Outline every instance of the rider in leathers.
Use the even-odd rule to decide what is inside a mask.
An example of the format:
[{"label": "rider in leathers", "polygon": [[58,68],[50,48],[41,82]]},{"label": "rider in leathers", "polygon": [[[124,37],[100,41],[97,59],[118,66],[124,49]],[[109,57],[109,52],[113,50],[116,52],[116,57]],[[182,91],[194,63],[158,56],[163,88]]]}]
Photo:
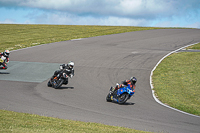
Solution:
[{"label": "rider in leathers", "polygon": [[60,72],[64,70],[64,74],[65,72],[71,79],[74,75],[74,71],[73,66],[74,68],[74,63],[75,62],[71,61],[67,64],[64,64],[60,65],[60,70],[55,71],[53,76],[52,76],[51,80],[55,78]]},{"label": "rider in leathers", "polygon": [[125,80],[121,82],[123,83],[119,84],[117,82],[116,86],[112,92],[114,92],[114,91],[119,89],[120,88],[125,87],[123,86],[128,86],[128,83],[133,91],[134,93],[135,91],[135,86],[136,88],[135,82],[136,84],[137,80],[135,77],[131,77],[130,80]]},{"label": "rider in leathers", "polygon": [[9,63],[9,57],[10,51],[9,50],[5,50],[5,52],[1,52],[0,55],[0,66],[2,65],[4,67],[0,67],[0,70],[1,69],[5,69],[6,70],[8,68],[6,64],[7,63]]}]

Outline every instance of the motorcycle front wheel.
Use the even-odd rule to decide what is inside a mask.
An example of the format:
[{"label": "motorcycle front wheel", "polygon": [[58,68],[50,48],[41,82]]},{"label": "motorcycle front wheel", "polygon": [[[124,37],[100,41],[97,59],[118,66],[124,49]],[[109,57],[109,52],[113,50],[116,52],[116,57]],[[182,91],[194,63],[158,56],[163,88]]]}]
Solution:
[{"label": "motorcycle front wheel", "polygon": [[64,81],[64,79],[54,79],[52,84],[53,88],[57,89],[57,88],[61,87]]},{"label": "motorcycle front wheel", "polygon": [[128,100],[129,96],[129,94],[125,93],[124,93],[118,97],[118,102],[119,104],[123,104]]},{"label": "motorcycle front wheel", "polygon": [[48,87],[52,87],[52,84],[50,83],[50,79],[47,84]]}]

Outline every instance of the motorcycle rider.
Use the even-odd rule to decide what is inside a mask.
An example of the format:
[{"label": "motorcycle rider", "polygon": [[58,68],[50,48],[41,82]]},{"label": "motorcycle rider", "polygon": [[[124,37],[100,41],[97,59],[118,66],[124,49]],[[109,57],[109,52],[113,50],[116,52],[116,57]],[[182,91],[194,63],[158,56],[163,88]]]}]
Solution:
[{"label": "motorcycle rider", "polygon": [[60,72],[64,70],[64,71],[71,79],[74,75],[74,71],[73,66],[74,68],[74,63],[75,62],[71,61],[67,64],[64,64],[60,65],[60,69],[59,67],[60,70],[55,71],[53,76],[52,76],[51,80],[55,78]]},{"label": "motorcycle rider", "polygon": [[4,67],[0,67],[0,70],[1,69],[5,69],[6,70],[8,68],[6,64],[7,63],[9,63],[9,57],[10,51],[9,50],[5,50],[5,51],[0,53],[0,66],[2,65]]},{"label": "motorcycle rider", "polygon": [[134,93],[135,91],[135,89],[136,85],[135,85],[137,81],[138,80],[134,77],[131,77],[130,80],[125,80],[121,82],[123,83],[119,84],[117,83],[115,88],[113,88],[112,93],[120,88],[122,88],[122,87],[130,85],[130,86]]}]

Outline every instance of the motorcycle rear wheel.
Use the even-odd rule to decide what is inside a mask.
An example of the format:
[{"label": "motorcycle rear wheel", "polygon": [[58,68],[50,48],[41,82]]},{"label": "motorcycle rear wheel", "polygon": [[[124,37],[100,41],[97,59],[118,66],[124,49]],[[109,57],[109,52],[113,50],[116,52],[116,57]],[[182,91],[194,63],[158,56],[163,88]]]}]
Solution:
[{"label": "motorcycle rear wheel", "polygon": [[53,88],[57,89],[57,88],[61,87],[64,81],[64,79],[54,79],[52,84]]}]

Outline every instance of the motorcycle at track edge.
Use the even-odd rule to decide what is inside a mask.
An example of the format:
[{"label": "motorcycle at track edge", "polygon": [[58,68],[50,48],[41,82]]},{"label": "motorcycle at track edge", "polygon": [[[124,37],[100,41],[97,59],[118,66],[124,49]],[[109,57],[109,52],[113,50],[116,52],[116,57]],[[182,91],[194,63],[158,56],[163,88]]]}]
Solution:
[{"label": "motorcycle at track edge", "polygon": [[[117,89],[119,90],[115,90],[113,89],[115,88],[111,86],[110,90],[106,98],[106,101],[109,102],[116,102],[120,104],[124,104],[127,100],[131,98],[131,97],[135,92],[134,88],[133,91],[130,86],[131,85],[129,85],[124,87]],[[114,90],[114,92],[112,91]]]},{"label": "motorcycle at track edge", "polygon": [[64,71],[61,71],[59,74],[52,79],[50,77],[50,79],[47,84],[48,87],[52,87],[56,89],[60,87],[64,84],[67,85],[68,83],[68,76],[65,72],[64,74]]}]

